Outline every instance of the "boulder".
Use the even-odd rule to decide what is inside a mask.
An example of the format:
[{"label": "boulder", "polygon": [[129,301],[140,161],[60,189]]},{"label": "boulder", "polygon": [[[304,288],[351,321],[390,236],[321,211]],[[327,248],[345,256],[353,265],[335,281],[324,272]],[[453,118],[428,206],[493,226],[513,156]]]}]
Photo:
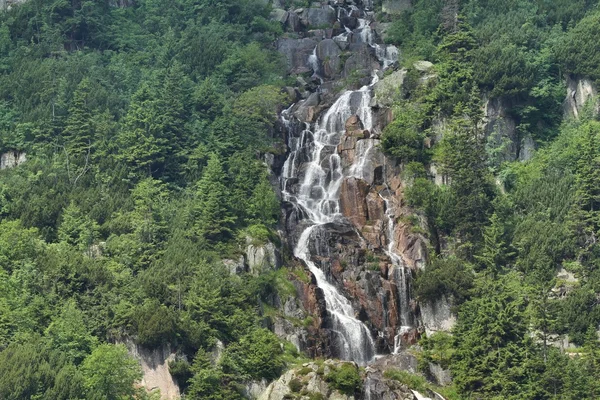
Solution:
[{"label": "boulder", "polygon": [[356,74],[368,77],[370,76],[371,71],[374,67],[378,67],[378,63],[372,59],[368,46],[363,44],[356,45],[352,45],[353,53],[346,61],[344,65],[343,76],[344,78],[350,77]]},{"label": "boulder", "polygon": [[270,16],[271,20],[279,22],[283,24],[287,21],[288,17],[288,12],[282,9],[276,8],[271,11],[271,12]]},{"label": "boulder", "polygon": [[289,31],[296,32],[300,32],[302,28],[300,18],[297,13],[291,12],[288,15],[285,25],[285,26]]},{"label": "boulder", "polygon": [[433,68],[433,64],[431,62],[421,60],[423,61],[417,61],[413,63],[414,68],[418,71],[421,72],[428,72]]},{"label": "boulder", "polygon": [[277,50],[284,55],[287,63],[287,69],[288,73],[299,74],[313,71],[312,70],[309,64],[309,58],[313,52],[317,44],[317,42],[311,39],[306,38],[302,39],[291,39],[285,38],[279,40],[277,43]]},{"label": "boulder", "polygon": [[340,58],[341,50],[334,40],[330,39],[324,39],[317,44],[316,52],[317,58],[321,65],[321,69],[325,78],[333,78],[338,75],[341,69],[341,63]]},{"label": "boulder", "polygon": [[396,71],[386,76],[376,84],[374,88],[375,100],[375,105],[378,107],[391,107],[395,100],[400,96],[403,83],[407,73],[406,69],[401,69],[403,70]]},{"label": "boulder", "polygon": [[394,14],[398,14],[410,9],[412,6],[412,0],[383,0],[382,9],[383,13]]},{"label": "boulder", "polygon": [[328,27],[334,24],[336,20],[336,14],[333,8],[328,6],[324,6],[319,8],[308,8],[303,11],[301,15],[301,19],[307,27],[312,28],[324,27],[326,26]]},{"label": "boulder", "polygon": [[320,101],[320,94],[315,92],[310,94],[306,100],[300,103],[294,111],[294,116],[299,120],[303,122],[313,122],[316,117],[317,106],[319,105]]}]

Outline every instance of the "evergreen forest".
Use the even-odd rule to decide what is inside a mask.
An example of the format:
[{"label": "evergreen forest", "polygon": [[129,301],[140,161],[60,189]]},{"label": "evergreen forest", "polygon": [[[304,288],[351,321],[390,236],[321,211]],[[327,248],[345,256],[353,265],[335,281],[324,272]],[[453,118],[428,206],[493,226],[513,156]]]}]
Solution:
[{"label": "evergreen forest", "polygon": [[[280,114],[298,100],[283,88],[297,85],[275,43],[291,35],[272,13],[279,3],[294,8],[310,8],[309,1],[219,0],[26,0],[0,10],[0,154],[24,154],[27,161],[0,171],[0,400],[158,400],[161,394],[139,384],[144,372],[131,350],[137,346],[151,351],[168,347],[176,355],[167,366],[184,399],[239,400],[248,398],[248,382],[271,382],[313,358],[273,331],[274,298],[297,295],[296,281],[310,281],[284,236],[282,202],[277,165],[288,151]],[[401,166],[406,189],[403,200],[413,213],[407,224],[429,243],[426,267],[413,272],[415,301],[426,303],[449,297],[457,322],[450,332],[422,333],[413,351],[421,369],[433,362],[451,373],[452,382],[444,386],[420,382],[420,374],[387,373],[411,389],[432,388],[447,399],[600,399],[600,119],[594,94],[575,117],[564,110],[569,81],[583,80],[600,88],[600,7],[596,0],[415,0],[401,13],[387,13],[380,1],[372,1],[374,18],[386,26],[383,41],[400,49],[399,62],[383,74],[406,69],[406,79],[393,98],[393,118],[381,133],[380,149]],[[227,263],[241,259],[248,246],[271,244],[281,250],[283,266],[260,274],[232,273]],[[515,125],[516,138],[483,134],[485,101],[500,102]],[[327,376],[333,386],[359,400],[362,368],[348,372],[342,368]],[[434,64],[427,80],[415,65],[423,59]],[[534,148],[529,157],[505,157],[510,148],[522,155],[527,142]],[[430,171],[433,164],[448,182],[437,184]],[[293,394],[285,399],[327,399]],[[444,135],[438,135],[439,120],[444,120]]]}]

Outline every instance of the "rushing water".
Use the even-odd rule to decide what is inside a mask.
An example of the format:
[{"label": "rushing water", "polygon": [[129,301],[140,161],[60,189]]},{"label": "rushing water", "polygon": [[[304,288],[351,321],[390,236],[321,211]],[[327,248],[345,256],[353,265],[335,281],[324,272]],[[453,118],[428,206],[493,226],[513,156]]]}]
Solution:
[{"label": "rushing water", "polygon": [[[330,318],[332,331],[340,352],[339,357],[343,359],[352,360],[362,365],[367,364],[375,355],[375,345],[368,328],[354,316],[354,311],[350,303],[326,278],[325,274],[311,261],[310,244],[321,225],[338,221],[342,218],[339,207],[339,191],[344,175],[337,146],[344,131],[346,120],[353,115],[358,115],[366,122],[365,127],[370,128],[372,117],[369,106],[370,94],[367,86],[357,91],[348,91],[341,95],[337,100],[322,116],[316,124],[306,126],[297,138],[290,138],[288,145],[291,151],[284,165],[283,172],[284,188],[283,193],[286,199],[301,208],[308,217],[310,226],[303,231],[294,250],[294,255],[304,261],[317,280],[317,285],[322,289]],[[285,181],[291,179],[299,179],[297,193],[292,194],[285,189],[287,185]]]},{"label": "rushing water", "polygon": [[[314,276],[319,287],[323,292],[334,338],[340,354],[335,354],[343,359],[352,360],[364,366],[375,357],[375,345],[369,329],[355,317],[351,303],[330,283],[322,270],[312,261],[311,248],[325,224],[340,222],[343,218],[340,212],[339,191],[345,176],[352,176],[370,181],[368,176],[374,169],[368,165],[372,151],[380,151],[377,147],[378,140],[370,138],[358,141],[356,145],[356,157],[352,165],[344,172],[337,147],[345,130],[345,123],[351,115],[358,115],[365,129],[372,130],[374,121],[371,105],[373,86],[379,80],[374,73],[372,83],[354,91],[345,91],[315,123],[304,125],[299,133],[289,135],[288,144],[290,151],[282,172],[282,192],[285,200],[294,204],[304,217],[307,228],[301,233],[293,254],[304,261]],[[384,198],[388,223],[388,242],[387,252],[394,266],[393,275],[399,287],[402,309],[400,318],[402,325],[411,325],[408,303],[409,297],[404,266],[400,257],[395,254],[393,209],[388,198]],[[358,35],[360,41],[374,48],[374,53],[384,68],[397,61],[398,53],[396,47],[377,44],[369,23],[364,19],[359,19],[359,28],[353,32],[348,29],[339,36],[347,39],[351,35]],[[319,63],[315,49],[308,61],[316,77],[323,82],[319,72]],[[291,108],[282,114],[282,121],[290,128]]]}]

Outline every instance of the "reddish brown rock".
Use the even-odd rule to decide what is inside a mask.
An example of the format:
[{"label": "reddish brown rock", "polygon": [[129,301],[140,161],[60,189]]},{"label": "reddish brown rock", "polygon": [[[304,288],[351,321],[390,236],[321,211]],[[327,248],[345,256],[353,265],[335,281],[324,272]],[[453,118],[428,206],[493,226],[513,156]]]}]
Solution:
[{"label": "reddish brown rock", "polygon": [[426,245],[425,240],[422,235],[413,233],[409,225],[403,224],[396,225],[394,233],[396,242],[396,250],[397,254],[401,254],[403,259],[407,262],[408,266],[414,269],[422,267],[426,259]]},{"label": "reddish brown rock", "polygon": [[376,192],[372,191],[366,196],[366,200],[369,220],[372,221],[383,220],[385,216],[385,202]]},{"label": "reddish brown rock", "polygon": [[356,226],[360,229],[365,225],[368,219],[368,210],[366,200],[366,196],[369,190],[366,182],[360,179],[350,177],[343,180],[340,190],[340,207],[342,214]]},{"label": "reddish brown rock", "polygon": [[373,246],[373,248],[378,249],[385,248],[387,242],[385,232],[384,225],[382,220],[378,220],[373,223],[369,223],[369,224],[362,227],[361,233],[367,242]]}]

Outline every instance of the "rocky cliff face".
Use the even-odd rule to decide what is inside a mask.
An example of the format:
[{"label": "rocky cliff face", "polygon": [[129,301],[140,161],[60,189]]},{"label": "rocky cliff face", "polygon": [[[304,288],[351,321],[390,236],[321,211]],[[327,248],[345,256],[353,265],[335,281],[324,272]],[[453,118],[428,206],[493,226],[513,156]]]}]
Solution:
[{"label": "rocky cliff face", "polygon": [[160,400],[171,400],[180,398],[180,393],[179,388],[169,372],[169,361],[175,360],[175,355],[168,346],[164,346],[158,349],[150,350],[136,344],[133,341],[129,340],[124,343],[127,347],[131,355],[138,360],[142,368],[143,376],[140,384],[149,392],[153,392],[160,391]]},{"label": "rocky cliff face", "polygon": [[[298,266],[305,269],[309,281],[294,281],[299,299],[282,301],[283,312],[298,318],[310,316],[314,319],[308,328],[291,327],[283,321],[276,322],[276,331],[310,354],[329,357],[341,357],[350,346],[334,327],[345,317],[344,305],[332,312],[331,296],[340,295],[352,306],[348,317],[358,321],[367,328],[377,354],[391,354],[405,344],[414,343],[424,328],[419,308],[411,293],[411,279],[416,270],[424,266],[427,255],[425,238],[414,232],[406,221],[411,212],[402,199],[405,187],[401,179],[402,166],[384,156],[378,146],[381,131],[391,119],[390,105],[395,91],[399,90],[405,71],[392,71],[383,79],[383,71],[396,68],[398,49],[381,44],[373,14],[369,10],[372,4],[361,2],[331,1],[314,4],[311,8],[275,11],[273,15],[292,35],[279,41],[277,47],[287,60],[289,73],[297,75],[297,86],[287,89],[300,94],[300,100],[281,115],[289,150],[281,175],[285,236],[291,249],[306,245]],[[324,283],[334,286],[336,294],[332,295]],[[310,235],[303,235],[310,228]]]},{"label": "rocky cliff face", "polygon": [[563,108],[566,115],[571,117],[578,118],[581,113],[588,102],[589,101],[595,101],[595,104],[591,104],[592,111],[598,113],[598,105],[596,100],[598,95],[597,89],[589,78],[568,76],[566,77],[567,91],[567,95],[563,104]]},{"label": "rocky cliff face", "polygon": [[18,151],[10,151],[0,155],[0,170],[14,167],[26,162],[27,158],[26,153]]}]

